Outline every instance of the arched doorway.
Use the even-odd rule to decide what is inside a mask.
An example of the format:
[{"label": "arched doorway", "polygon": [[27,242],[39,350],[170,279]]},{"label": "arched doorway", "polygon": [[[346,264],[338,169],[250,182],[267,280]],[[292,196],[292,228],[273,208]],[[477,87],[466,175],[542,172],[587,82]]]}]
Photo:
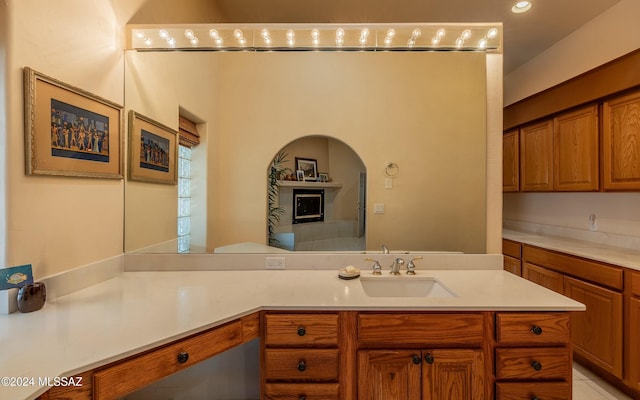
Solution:
[{"label": "arched doorway", "polygon": [[268,206],[268,214],[267,218],[269,245],[289,250],[302,251],[363,251],[366,247],[365,197],[366,193],[366,167],[356,152],[342,141],[326,136],[306,136],[289,143],[280,150],[269,165]]}]

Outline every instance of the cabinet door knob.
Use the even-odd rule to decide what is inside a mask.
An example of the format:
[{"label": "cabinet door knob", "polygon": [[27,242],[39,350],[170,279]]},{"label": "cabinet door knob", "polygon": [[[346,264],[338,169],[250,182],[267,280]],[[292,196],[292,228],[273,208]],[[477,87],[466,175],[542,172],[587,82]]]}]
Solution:
[{"label": "cabinet door knob", "polygon": [[413,356],[412,354],[412,362],[417,365],[420,364],[421,364],[421,360],[420,356],[414,354]]},{"label": "cabinet door knob", "polygon": [[297,331],[298,335],[301,336],[305,336],[306,332],[306,331],[305,327],[299,327]]},{"label": "cabinet door knob", "polygon": [[429,353],[425,355],[425,361],[429,364],[433,364],[435,360],[433,356]]},{"label": "cabinet door knob", "polygon": [[532,332],[537,335],[543,334],[542,333],[542,328],[538,326],[534,325],[531,329],[531,333]]},{"label": "cabinet door knob", "polygon": [[541,363],[537,362],[538,361],[533,361],[531,364],[532,368],[537,371],[539,371],[543,368],[542,367]]},{"label": "cabinet door knob", "polygon": [[298,371],[303,372],[306,370],[306,361],[304,359],[300,359],[298,364],[297,367]]},{"label": "cabinet door knob", "polygon": [[183,364],[187,362],[189,358],[189,354],[186,352],[182,352],[178,354],[177,359],[178,363]]},{"label": "cabinet door knob", "polygon": [[539,398],[537,396],[533,395],[530,400],[539,400]]},{"label": "cabinet door knob", "polygon": [[298,400],[306,400],[306,396],[304,395],[299,395],[298,398]]}]

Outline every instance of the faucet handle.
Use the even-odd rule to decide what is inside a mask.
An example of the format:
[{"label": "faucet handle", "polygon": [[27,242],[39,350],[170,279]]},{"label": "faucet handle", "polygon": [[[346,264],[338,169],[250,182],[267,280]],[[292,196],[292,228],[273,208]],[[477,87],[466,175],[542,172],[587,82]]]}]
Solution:
[{"label": "faucet handle", "polygon": [[381,275],[381,272],[382,268],[380,264],[377,260],[369,258],[365,258],[365,261],[369,261],[374,263],[372,269],[373,269],[372,274],[375,275]]},{"label": "faucet handle", "polygon": [[424,258],[421,256],[413,258],[409,261],[409,262],[407,266],[407,274],[410,275],[415,275],[416,273],[415,271],[416,267],[414,263],[415,260],[419,260]]}]

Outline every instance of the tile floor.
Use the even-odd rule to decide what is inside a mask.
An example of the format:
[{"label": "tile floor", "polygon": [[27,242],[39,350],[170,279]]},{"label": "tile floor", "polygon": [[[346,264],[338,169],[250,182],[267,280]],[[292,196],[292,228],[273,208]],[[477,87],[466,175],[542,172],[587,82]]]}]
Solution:
[{"label": "tile floor", "polygon": [[584,367],[574,362],[573,375],[573,400],[631,400],[631,397],[624,394],[606,382]]}]

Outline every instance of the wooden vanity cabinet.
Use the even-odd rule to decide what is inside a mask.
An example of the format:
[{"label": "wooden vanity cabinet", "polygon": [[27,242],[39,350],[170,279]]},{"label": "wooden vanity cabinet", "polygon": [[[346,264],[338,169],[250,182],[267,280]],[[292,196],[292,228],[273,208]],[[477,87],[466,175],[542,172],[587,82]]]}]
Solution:
[{"label": "wooden vanity cabinet", "polygon": [[488,399],[488,386],[486,376],[491,360],[485,360],[483,345],[485,341],[485,328],[489,313],[358,313],[358,400],[386,399],[391,400],[433,400],[444,399],[455,400]]},{"label": "wooden vanity cabinet", "polygon": [[525,245],[523,260],[523,277],[567,296],[586,305],[586,311],[571,313],[573,347],[577,358],[586,360],[619,379],[623,379],[623,269],[610,265],[565,254]]},{"label": "wooden vanity cabinet", "polygon": [[603,102],[603,181],[605,190],[640,190],[640,90],[631,94]]},{"label": "wooden vanity cabinet", "polygon": [[259,313],[254,313],[223,325],[159,347],[84,373],[75,375],[83,377],[81,387],[54,387],[39,397],[38,400],[96,400],[117,399],[191,366],[239,345],[259,337]]},{"label": "wooden vanity cabinet", "polygon": [[624,280],[629,281],[627,302],[628,306],[627,319],[628,322],[626,326],[628,342],[627,342],[629,358],[627,366],[629,373],[627,383],[634,389],[640,392],[640,300],[640,272],[628,270]]},{"label": "wooden vanity cabinet", "polygon": [[270,400],[299,399],[336,400],[340,399],[340,353],[342,344],[339,339],[340,319],[338,313],[287,313],[267,312],[262,315],[263,330],[261,379],[263,383],[263,398]]},{"label": "wooden vanity cabinet", "polygon": [[533,313],[499,312],[495,316],[496,334],[495,365],[496,400],[530,399],[534,398],[559,400],[571,398],[572,366],[570,317],[568,313],[548,312],[550,313],[537,312]]}]

